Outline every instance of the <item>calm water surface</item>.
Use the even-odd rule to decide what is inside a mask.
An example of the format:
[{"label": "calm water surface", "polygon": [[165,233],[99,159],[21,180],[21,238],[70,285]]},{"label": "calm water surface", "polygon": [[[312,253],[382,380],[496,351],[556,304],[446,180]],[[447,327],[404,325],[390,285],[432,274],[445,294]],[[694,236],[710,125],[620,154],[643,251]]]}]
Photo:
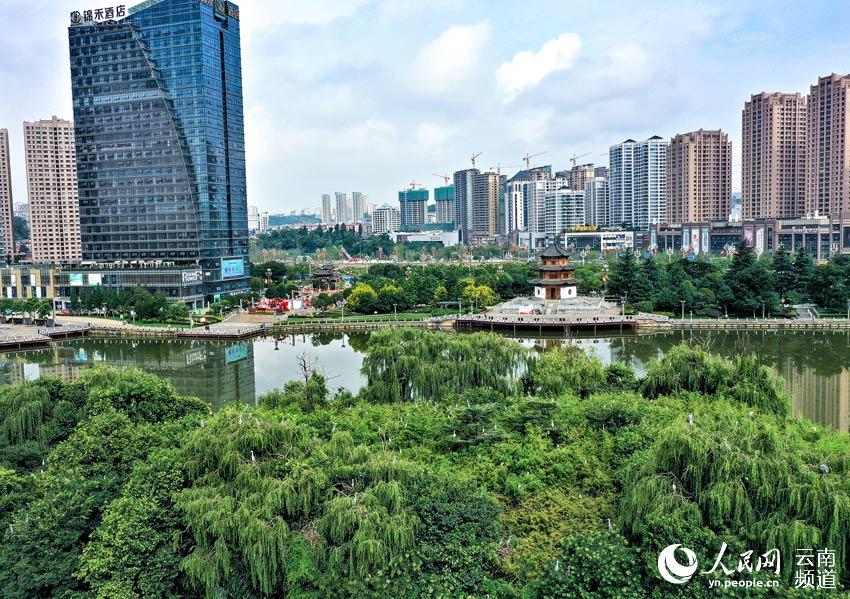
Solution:
[{"label": "calm water surface", "polygon": [[[345,387],[355,392],[365,383],[360,371],[364,348],[369,338],[367,334],[323,334],[288,336],[279,340],[265,339],[234,343],[193,340],[87,339],[64,343],[42,350],[0,354],[0,383],[12,384],[49,375],[73,380],[84,369],[101,363],[140,368],[170,380],[180,393],[200,397],[217,408],[232,402],[254,404],[259,395],[299,376],[295,358],[303,353],[310,357],[326,375],[332,388]],[[850,430],[850,332],[832,333],[792,332],[700,332],[574,338],[569,340],[553,337],[517,338],[524,345],[542,347],[563,343],[575,343],[596,354],[606,363],[617,362],[629,364],[641,375],[650,362],[663,356],[669,348],[685,340],[701,344],[711,351],[730,357],[742,353],[755,353],[763,363],[773,368],[785,378],[794,399],[794,414],[846,431]]]}]

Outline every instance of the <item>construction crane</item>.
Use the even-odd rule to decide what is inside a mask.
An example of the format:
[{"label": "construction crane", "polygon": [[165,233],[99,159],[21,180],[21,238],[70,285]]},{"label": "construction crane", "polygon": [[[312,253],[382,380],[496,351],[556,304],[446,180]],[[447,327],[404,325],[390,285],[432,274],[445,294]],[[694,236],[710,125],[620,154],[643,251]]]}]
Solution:
[{"label": "construction crane", "polygon": [[541,156],[549,152],[545,151],[532,155],[527,153],[523,159],[522,159],[525,164],[525,170],[530,172],[531,165],[531,159]]},{"label": "construction crane", "polygon": [[447,188],[449,186],[451,181],[452,181],[451,177],[447,174],[442,175],[434,173],[431,174],[436,177],[444,180],[444,184]]},{"label": "construction crane", "polygon": [[496,175],[501,175],[501,168],[522,168],[523,165],[501,165],[501,163],[496,163],[498,164],[494,167],[490,166],[490,171],[494,171],[498,174]]},{"label": "construction crane", "polygon": [[476,162],[477,158],[481,156],[483,154],[480,152],[477,154],[476,154],[471,157],[472,169],[475,169],[476,167]]},{"label": "construction crane", "polygon": [[418,186],[419,187],[422,187],[414,180],[409,184],[411,190],[416,190]]},{"label": "construction crane", "polygon": [[587,153],[580,155],[576,155],[574,154],[570,159],[571,165],[573,169],[577,166],[577,160],[591,155],[591,153]]}]

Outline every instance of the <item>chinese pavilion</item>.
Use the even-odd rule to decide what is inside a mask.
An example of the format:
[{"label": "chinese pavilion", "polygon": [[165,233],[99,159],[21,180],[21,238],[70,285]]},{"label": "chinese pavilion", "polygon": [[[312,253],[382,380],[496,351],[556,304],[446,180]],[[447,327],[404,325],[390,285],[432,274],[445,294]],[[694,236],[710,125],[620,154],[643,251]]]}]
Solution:
[{"label": "chinese pavilion", "polygon": [[554,244],[547,247],[540,255],[541,263],[538,267],[538,278],[530,281],[535,287],[535,298],[543,300],[559,300],[577,298],[577,283],[573,276],[574,267],[570,263],[571,252],[562,247]]}]

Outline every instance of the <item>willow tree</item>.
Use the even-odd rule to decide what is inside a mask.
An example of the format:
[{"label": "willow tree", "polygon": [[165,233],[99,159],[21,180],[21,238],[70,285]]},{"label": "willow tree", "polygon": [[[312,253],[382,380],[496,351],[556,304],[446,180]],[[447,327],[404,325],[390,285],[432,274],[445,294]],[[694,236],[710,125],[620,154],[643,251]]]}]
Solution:
[{"label": "willow tree", "polygon": [[415,469],[409,464],[354,444],[349,434],[337,431],[327,442],[312,437],[306,427],[280,420],[273,413],[230,408],[218,414],[190,437],[185,454],[190,486],[181,493],[178,504],[195,544],[181,564],[192,585],[212,598],[224,590],[243,590],[254,596],[268,596],[311,587],[321,575],[362,576],[377,569],[411,546],[415,520],[404,506],[405,487],[415,475]]},{"label": "willow tree", "polygon": [[652,364],[641,386],[642,393],[650,399],[683,392],[694,392],[709,395],[718,395],[781,416],[789,416],[791,404],[790,397],[785,391],[783,381],[775,376],[768,368],[760,364],[754,355],[740,356],[732,361],[712,355],[697,347],[682,344],[673,348],[660,360]]},{"label": "willow tree", "polygon": [[529,352],[517,343],[493,334],[453,335],[409,329],[397,329],[375,333],[370,340],[362,371],[369,381],[364,393],[369,401],[382,402],[415,401],[439,401],[450,395],[461,393],[468,388],[485,388],[508,394],[518,391],[517,373],[527,362]]},{"label": "willow tree", "polygon": [[[752,549],[761,552],[777,547],[785,560],[791,559],[797,549],[807,547],[829,548],[836,551],[838,570],[846,572],[850,557],[850,440],[846,435],[822,430],[807,423],[756,413],[746,407],[715,399],[707,401],[672,402],[683,412],[664,428],[650,448],[636,455],[630,468],[625,471],[620,516],[624,531],[633,539],[652,544],[664,541],[656,536],[660,521],[683,524],[694,534],[702,530],[702,541],[714,546],[700,548],[709,553],[717,553],[721,537],[741,550]],[[791,568],[783,571],[790,576]]]}]

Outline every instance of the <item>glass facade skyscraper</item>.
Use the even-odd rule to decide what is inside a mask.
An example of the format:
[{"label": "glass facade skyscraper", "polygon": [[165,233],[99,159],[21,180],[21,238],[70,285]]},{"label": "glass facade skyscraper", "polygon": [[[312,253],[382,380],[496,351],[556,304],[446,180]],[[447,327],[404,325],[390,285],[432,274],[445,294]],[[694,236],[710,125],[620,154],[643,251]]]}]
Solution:
[{"label": "glass facade skyscraper", "polygon": [[123,18],[95,22],[90,15],[73,14],[69,34],[83,262],[170,262],[202,269],[205,297],[225,296],[248,289],[248,230],[239,11],[237,5],[219,0],[149,0],[128,10]]}]

